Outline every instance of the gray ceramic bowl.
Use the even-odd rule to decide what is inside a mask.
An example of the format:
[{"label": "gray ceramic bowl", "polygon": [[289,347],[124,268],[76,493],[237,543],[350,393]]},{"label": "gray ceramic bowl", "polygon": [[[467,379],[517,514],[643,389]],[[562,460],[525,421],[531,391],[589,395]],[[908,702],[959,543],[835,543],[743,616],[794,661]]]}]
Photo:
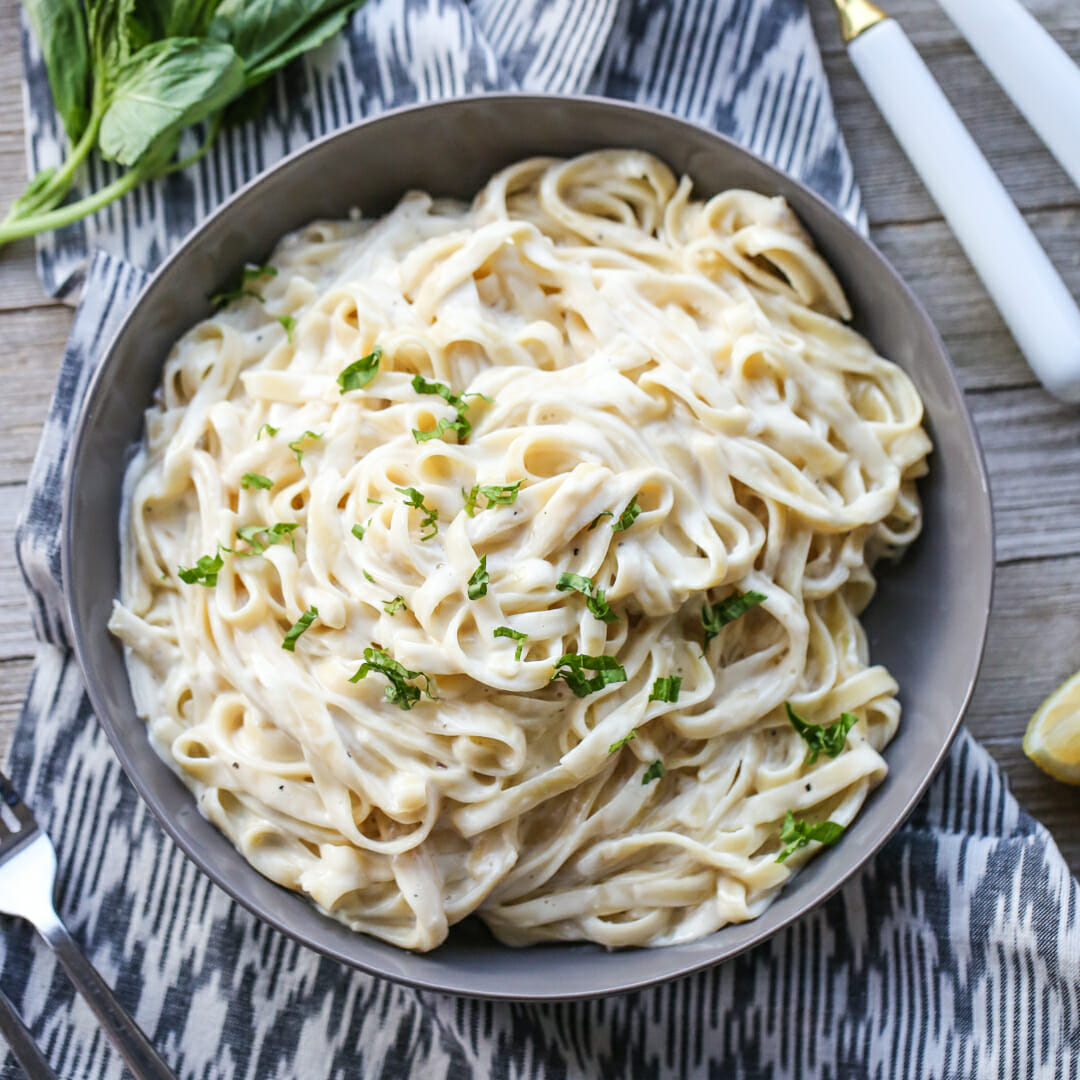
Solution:
[{"label": "gray ceramic bowl", "polygon": [[[719,962],[766,939],[826,898],[886,841],[923,793],[957,730],[979,665],[991,594],[993,542],[987,482],[972,425],[941,341],[914,297],[878,252],[811,191],[723,137],[658,112],[608,101],[500,94],[410,108],[349,127],[302,149],[244,188],[190,236],[156,273],[117,334],[89,391],[77,430],[66,483],[63,572],[75,644],[94,708],[130,778],[175,840],[214,881],[259,917],[330,957],[393,980],[460,994],[521,999],[564,999],[638,988]],[[410,187],[467,199],[500,167],[534,154],[569,155],[609,145],[648,149],[693,178],[701,195],[736,186],[785,196],[847,288],[859,327],[881,352],[909,371],[923,396],[935,445],[931,475],[922,486],[926,512],[925,534],[897,568],[886,572],[865,620],[874,660],[886,664],[901,683],[903,725],[886,753],[891,771],[840,844],[818,856],[758,920],[725,928],[695,943],[662,949],[608,952],[588,944],[534,947],[524,952],[500,946],[475,919],[454,929],[448,942],[429,955],[414,955],[344,928],[303,899],[261,877],[199,813],[189,792],[153,752],[134,709],[120,647],[104,628],[118,585],[118,526],[122,475],[169,347],[182,332],[211,312],[206,296],[236,277],[245,261],[262,262],[282,235],[318,217],[342,217],[355,205],[370,215],[386,211]]]}]

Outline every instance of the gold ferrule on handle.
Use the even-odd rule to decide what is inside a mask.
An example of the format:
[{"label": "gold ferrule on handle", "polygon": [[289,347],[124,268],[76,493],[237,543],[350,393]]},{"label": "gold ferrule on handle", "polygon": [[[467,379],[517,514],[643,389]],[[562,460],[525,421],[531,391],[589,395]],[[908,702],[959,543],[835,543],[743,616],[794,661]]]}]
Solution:
[{"label": "gold ferrule on handle", "polygon": [[870,0],[834,0],[841,27],[841,31],[845,44],[849,43],[869,28],[885,20],[888,16]]}]

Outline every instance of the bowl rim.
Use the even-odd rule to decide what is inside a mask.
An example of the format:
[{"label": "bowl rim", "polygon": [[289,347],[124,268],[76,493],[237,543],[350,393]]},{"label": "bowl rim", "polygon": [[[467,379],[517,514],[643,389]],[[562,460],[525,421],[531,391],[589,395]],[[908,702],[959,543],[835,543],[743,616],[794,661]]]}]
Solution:
[{"label": "bowl rim", "polygon": [[[74,651],[95,717],[103,729],[126,775],[170,838],[204,875],[255,917],[304,946],[345,966],[415,988],[486,1000],[557,1002],[628,993],[690,975],[730,959],[764,943],[824,903],[866,866],[904,823],[929,788],[956,737],[969,706],[985,653],[995,573],[995,541],[991,494],[983,449],[949,354],[939,332],[915,294],[874,243],[831,203],[800,179],[726,135],[656,107],[595,95],[496,91],[469,94],[393,108],[354,121],[305,144],[252,177],[196,225],[147,278],[101,352],[101,358],[88,381],[73,425],[63,476],[60,538],[63,596]],[[897,292],[905,294],[923,321],[941,358],[945,376],[962,407],[957,416],[972,447],[986,527],[973,536],[973,557],[986,566],[985,588],[978,612],[978,639],[975,660],[960,699],[960,706],[930,766],[888,828],[872,838],[856,861],[783,917],[763,935],[726,948],[720,943],[703,954],[677,954],[683,959],[663,964],[663,955],[676,956],[677,945],[650,950],[658,959],[654,974],[612,984],[597,978],[595,987],[563,991],[479,990],[459,985],[449,986],[440,976],[444,968],[433,964],[430,978],[389,971],[378,963],[349,955],[329,942],[316,942],[282,918],[264,909],[211,865],[187,839],[137,767],[111,717],[87,657],[86,638],[89,629],[80,622],[71,562],[74,535],[73,494],[78,482],[79,451],[92,417],[91,406],[107,376],[115,348],[148,294],[201,237],[268,178],[338,139],[349,139],[354,131],[407,114],[438,110],[467,102],[502,102],[557,102],[571,109],[584,104],[631,114],[645,114],[667,124],[688,128],[721,144],[726,151],[749,159],[782,177],[842,226],[846,241],[869,249]],[[726,926],[692,944],[699,945],[724,933]],[[333,917],[318,908],[320,916],[331,921]]]}]

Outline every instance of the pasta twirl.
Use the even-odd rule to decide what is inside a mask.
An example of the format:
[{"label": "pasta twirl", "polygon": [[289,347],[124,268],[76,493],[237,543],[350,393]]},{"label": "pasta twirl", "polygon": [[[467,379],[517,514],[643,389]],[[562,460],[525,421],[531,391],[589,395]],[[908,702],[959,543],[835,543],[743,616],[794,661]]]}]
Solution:
[{"label": "pasta twirl", "polygon": [[496,174],[470,207],[413,192],[383,219],[317,223],[284,239],[268,267],[248,270],[245,295],[188,332],[173,348],[126,483],[121,594],[109,626],[125,643],[134,697],[155,746],[196,794],[200,808],[265,876],[305,894],[351,927],[413,950],[437,947],[453,924],[475,912],[508,944],[583,938],[609,946],[674,944],[759,915],[801,863],[850,823],[887,766],[881,754],[900,721],[896,683],[871,661],[858,616],[873,594],[875,561],[899,554],[921,528],[916,483],[930,448],[918,395],[906,375],[843,323],[851,315],[841,288],[782,200],[735,189],[702,202],[655,157],[614,149],[567,160],[530,159]]}]

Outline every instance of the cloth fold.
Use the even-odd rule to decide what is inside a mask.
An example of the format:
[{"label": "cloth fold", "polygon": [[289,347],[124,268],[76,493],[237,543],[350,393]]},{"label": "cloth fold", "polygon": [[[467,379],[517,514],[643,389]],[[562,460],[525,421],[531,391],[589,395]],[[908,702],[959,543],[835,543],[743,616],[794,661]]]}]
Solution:
[{"label": "cloth fold", "polygon": [[[98,968],[182,1078],[521,1077],[1056,1077],[1080,1075],[1080,891],[1046,830],[1020,810],[988,754],[963,731],[925,799],[881,853],[830,901],[756,949],[711,970],[629,996],[560,1005],[468,1001],[404,988],[342,967],[301,947],[232,903],[169,841],[127,781],[90,709],[64,628],[59,582],[60,480],[75,416],[102,349],[154,265],[201,216],[250,175],[324,130],[394,105],[494,87],[596,92],[655,104],[724,130],[801,176],[858,221],[858,198],[802,0],[376,0],[369,0],[340,40],[281,75],[269,112],[257,125],[229,134],[195,170],[162,181],[88,223],[46,238],[38,249],[42,279],[52,292],[86,280],[18,531],[18,556],[31,594],[40,651],[8,768],[60,853],[57,906]],[[15,1001],[62,1078],[119,1078],[123,1066],[45,948],[22,923],[9,923],[0,941],[0,985]],[[39,167],[58,156],[57,131],[35,46],[24,36],[31,159]],[[0,1077],[19,1075],[9,1056]]]}]

